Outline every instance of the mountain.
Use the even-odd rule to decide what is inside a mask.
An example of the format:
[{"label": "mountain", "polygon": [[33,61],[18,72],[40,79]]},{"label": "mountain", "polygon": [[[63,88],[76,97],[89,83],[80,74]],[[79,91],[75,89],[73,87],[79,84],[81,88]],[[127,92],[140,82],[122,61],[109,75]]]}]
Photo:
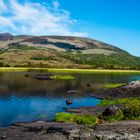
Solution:
[{"label": "mountain", "polygon": [[140,58],[136,57],[121,49],[115,46],[92,39],[80,37],[64,36],[34,36],[22,35],[14,36],[8,33],[0,33],[0,66],[29,67],[44,67],[67,68],[94,68],[127,69],[140,69]]},{"label": "mountain", "polygon": [[0,41],[6,41],[12,38],[14,36],[12,34],[8,33],[0,33]]}]

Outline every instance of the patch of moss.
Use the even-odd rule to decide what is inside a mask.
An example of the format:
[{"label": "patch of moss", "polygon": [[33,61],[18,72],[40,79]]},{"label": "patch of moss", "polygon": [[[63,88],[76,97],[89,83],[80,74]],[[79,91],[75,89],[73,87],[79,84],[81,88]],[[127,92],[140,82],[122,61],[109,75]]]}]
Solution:
[{"label": "patch of moss", "polygon": [[52,79],[59,80],[73,80],[74,78],[74,76],[68,75],[56,75],[52,76]]},{"label": "patch of moss", "polygon": [[125,85],[127,83],[115,83],[113,84],[104,84],[103,87],[106,88],[115,88]]},{"label": "patch of moss", "polygon": [[57,113],[55,118],[57,122],[76,122],[74,123],[89,125],[96,124],[97,120],[98,119],[94,116],[90,115],[80,115],[65,113]]}]

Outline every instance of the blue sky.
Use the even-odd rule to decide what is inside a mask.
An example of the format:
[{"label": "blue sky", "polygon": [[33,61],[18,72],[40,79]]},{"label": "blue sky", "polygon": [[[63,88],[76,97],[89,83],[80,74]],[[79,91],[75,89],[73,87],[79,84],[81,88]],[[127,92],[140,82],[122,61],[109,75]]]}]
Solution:
[{"label": "blue sky", "polygon": [[140,56],[140,1],[138,0],[0,0],[0,32],[10,32],[14,34],[23,34],[46,35],[69,35],[90,37],[99,40],[115,45],[121,48],[126,50],[134,55]]}]

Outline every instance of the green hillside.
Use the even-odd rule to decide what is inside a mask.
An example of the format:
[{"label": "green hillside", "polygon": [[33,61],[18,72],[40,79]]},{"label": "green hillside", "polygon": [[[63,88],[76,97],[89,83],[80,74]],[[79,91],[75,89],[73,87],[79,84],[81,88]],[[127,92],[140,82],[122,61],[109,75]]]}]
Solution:
[{"label": "green hillside", "polygon": [[140,58],[133,56],[127,52],[116,47],[96,40],[85,38],[78,37],[60,36],[38,36],[40,37],[22,35],[18,36],[13,36],[7,33],[3,34],[0,34],[0,66],[13,67],[38,67],[71,68],[95,68],[118,69],[140,69]]}]

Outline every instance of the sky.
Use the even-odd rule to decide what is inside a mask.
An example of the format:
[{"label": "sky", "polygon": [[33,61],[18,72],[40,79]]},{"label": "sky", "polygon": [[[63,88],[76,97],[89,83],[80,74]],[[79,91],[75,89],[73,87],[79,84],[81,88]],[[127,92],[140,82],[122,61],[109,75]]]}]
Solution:
[{"label": "sky", "polygon": [[11,33],[15,35],[21,34],[38,35],[63,35],[78,36],[87,37],[99,40],[116,46],[127,51],[133,55],[140,56],[140,0],[0,0],[0,32],[7,32]]}]

